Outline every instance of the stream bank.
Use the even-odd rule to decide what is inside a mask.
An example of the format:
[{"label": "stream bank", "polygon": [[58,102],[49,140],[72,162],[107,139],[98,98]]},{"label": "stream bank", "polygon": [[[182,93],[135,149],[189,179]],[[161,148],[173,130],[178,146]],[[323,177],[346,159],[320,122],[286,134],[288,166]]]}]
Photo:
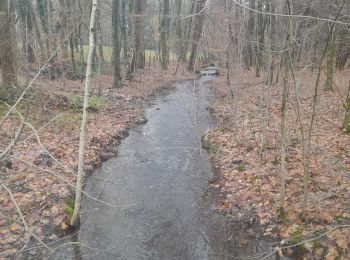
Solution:
[{"label": "stream bank", "polygon": [[[81,117],[82,94],[83,82],[63,78],[59,80],[49,81],[44,78],[38,80],[36,85],[27,93],[28,97],[18,108],[20,112],[24,113],[28,104],[30,108],[27,120],[37,131],[41,146],[30,128],[25,128],[20,138],[5,162],[0,165],[0,181],[10,189],[28,224],[33,230],[34,234],[52,247],[58,244],[62,236],[69,234],[69,219],[71,200],[74,190],[78,157],[79,129]],[[175,76],[176,64],[170,66],[167,71],[161,70],[157,65],[147,70],[140,71],[141,75],[137,77],[137,81],[124,82],[124,87],[120,89],[111,88],[113,79],[111,75],[103,75],[92,79],[91,97],[89,101],[89,120],[85,158],[85,170],[89,175],[105,161],[116,155],[116,147],[127,135],[130,129],[141,123],[146,123],[143,114],[143,106],[149,102],[158,93],[172,88],[172,82],[192,78],[185,68],[180,65]],[[28,259],[42,259],[47,253],[26,231],[9,195],[4,189],[0,189],[0,259],[14,257]],[[19,127],[19,121],[16,114],[4,122],[0,131],[0,150],[5,149],[12,139],[14,133]],[[0,116],[7,112],[7,107],[0,107]],[[57,160],[52,159],[45,149]]]},{"label": "stream bank", "polygon": [[204,77],[196,81],[196,86],[191,82],[183,82],[175,84],[175,89],[155,99],[145,112],[148,123],[131,130],[129,136],[124,139],[118,147],[118,156],[109,160],[101,166],[87,182],[85,191],[103,201],[111,202],[121,208],[113,208],[86,198],[82,202],[81,224],[78,236],[80,244],[79,251],[69,245],[63,247],[56,254],[54,259],[96,259],[97,255],[99,259],[151,259],[155,260],[174,259],[194,260],[211,259],[243,259],[254,256],[258,258],[274,259],[272,241],[263,237],[256,222],[250,219],[238,222],[234,219],[226,216],[216,208],[211,190],[207,185],[213,175],[208,153],[202,149],[201,137],[212,124],[208,110],[212,77]]}]

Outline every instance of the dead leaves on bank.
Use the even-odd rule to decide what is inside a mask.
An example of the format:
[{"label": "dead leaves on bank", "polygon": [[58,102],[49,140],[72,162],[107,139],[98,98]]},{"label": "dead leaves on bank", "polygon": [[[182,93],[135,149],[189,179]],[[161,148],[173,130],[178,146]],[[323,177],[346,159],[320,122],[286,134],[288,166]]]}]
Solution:
[{"label": "dead leaves on bank", "polygon": [[[280,85],[271,86],[271,98],[268,98],[266,88],[261,78],[255,78],[251,72],[245,72],[236,91],[238,99],[234,110],[224,78],[219,78],[213,93],[215,98],[212,107],[213,115],[218,127],[210,130],[206,133],[205,140],[215,147],[214,156],[220,166],[222,174],[219,185],[221,190],[228,194],[225,201],[221,203],[222,208],[232,208],[231,212],[239,217],[239,212],[246,211],[253,211],[264,226],[266,235],[277,235],[282,238],[291,239],[297,230],[301,230],[303,238],[312,237],[316,234],[330,230],[335,226],[342,224],[350,224],[350,155],[349,151],[350,143],[350,136],[342,134],[341,127],[344,116],[344,111],[339,93],[321,91],[317,105],[317,114],[311,142],[310,171],[310,189],[307,209],[302,218],[303,175],[302,158],[302,141],[294,103],[294,89],[290,89],[287,117],[286,200],[286,224],[280,224],[278,217],[278,211],[280,180],[279,176],[280,172],[279,128],[280,118]],[[346,228],[332,231],[320,240],[325,248],[320,255],[321,250],[311,249],[314,253],[318,252],[318,259],[333,259],[337,256],[349,256],[349,239],[350,229]],[[300,95],[303,127],[307,130],[311,115],[311,103],[315,79],[315,75],[308,73],[303,75]],[[346,97],[347,85],[347,71],[336,76],[337,85],[342,96]],[[269,103],[270,110],[266,110]]]},{"label": "dead leaves on bank", "polygon": [[[25,128],[22,136],[13,150],[6,164],[1,165],[0,181],[6,184],[11,190],[27,222],[33,228],[33,233],[46,242],[56,241],[62,232],[68,229],[69,218],[65,212],[67,199],[71,196],[76,177],[75,173],[77,168],[80,119],[79,112],[67,108],[67,100],[72,96],[83,95],[83,82],[63,79],[58,81],[47,82],[43,78],[29,95],[32,99],[29,121],[38,132],[41,142],[45,148],[41,147],[29,128]],[[142,118],[142,101],[148,99],[158,91],[169,86],[169,82],[175,80],[188,79],[192,76],[187,73],[185,68],[179,67],[177,76],[173,76],[176,65],[171,65],[168,71],[162,71],[156,66],[148,70],[142,71],[141,82],[125,82],[125,87],[117,90],[112,88],[112,76],[103,74],[100,79],[93,77],[92,94],[98,93],[98,85],[101,84],[102,93],[109,105],[100,110],[90,111],[89,116],[87,143],[85,154],[85,170],[88,175],[104,161],[115,155],[115,148],[130,128],[140,122]],[[14,256],[28,242],[29,236],[25,231],[16,210],[7,193],[0,188],[0,259]],[[14,131],[18,128],[19,120],[14,116],[4,122],[0,131],[0,150],[4,149],[8,144],[13,136]],[[41,259],[40,248],[28,252],[37,259]],[[58,163],[48,155],[45,149],[58,161]],[[25,248],[36,246],[31,243]]]}]

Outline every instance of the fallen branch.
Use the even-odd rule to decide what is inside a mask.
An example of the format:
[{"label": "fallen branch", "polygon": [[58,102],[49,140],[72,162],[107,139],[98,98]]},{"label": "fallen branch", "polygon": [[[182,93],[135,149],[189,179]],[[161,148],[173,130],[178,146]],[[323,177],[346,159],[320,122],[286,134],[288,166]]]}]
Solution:
[{"label": "fallen branch", "polygon": [[18,213],[21,219],[26,231],[33,237],[48,250],[48,251],[53,252],[50,247],[47,246],[39,237],[34,234],[32,230],[28,225],[25,220],[23,215],[14,197],[11,191],[5,184],[1,183],[1,185],[8,193],[9,194],[12,201],[15,206]]}]

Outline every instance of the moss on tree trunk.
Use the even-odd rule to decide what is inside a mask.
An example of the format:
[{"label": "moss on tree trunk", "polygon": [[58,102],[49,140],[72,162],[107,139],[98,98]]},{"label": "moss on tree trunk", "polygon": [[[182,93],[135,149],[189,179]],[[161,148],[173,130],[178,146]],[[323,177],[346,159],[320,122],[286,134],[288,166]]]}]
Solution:
[{"label": "moss on tree trunk", "polygon": [[333,28],[332,36],[331,37],[331,41],[328,48],[327,53],[327,78],[325,84],[325,90],[332,90],[333,88],[333,83],[334,65],[335,61],[336,43],[336,32]]},{"label": "moss on tree trunk", "polygon": [[349,88],[347,97],[346,102],[346,111],[344,120],[343,125],[343,132],[349,134],[350,134],[350,81],[349,84]]},{"label": "moss on tree trunk", "polygon": [[11,3],[6,0],[0,0],[0,35],[2,36],[0,42],[0,65],[2,82],[0,88],[0,99],[9,102],[14,99],[17,93],[16,82],[17,79],[16,74],[16,68],[15,63],[16,59],[15,54],[15,41],[14,14],[10,13],[13,8],[8,8]]}]

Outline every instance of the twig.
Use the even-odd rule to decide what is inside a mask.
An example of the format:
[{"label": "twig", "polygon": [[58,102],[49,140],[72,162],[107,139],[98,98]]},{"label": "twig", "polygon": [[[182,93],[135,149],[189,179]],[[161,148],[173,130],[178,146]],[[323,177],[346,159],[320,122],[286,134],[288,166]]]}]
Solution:
[{"label": "twig", "polygon": [[[77,189],[76,185],[73,184],[69,181],[64,178],[58,174],[53,172],[37,166],[27,161],[13,155],[9,155],[9,156],[26,164],[32,167],[42,171],[46,173],[48,173],[56,177],[64,182],[69,186],[74,189]],[[82,194],[83,194],[88,198],[89,198],[106,206],[108,206],[114,208],[123,208],[128,207],[135,206],[138,204],[127,204],[118,206],[118,205],[111,204],[111,203],[100,200],[90,195],[83,190],[81,190]]]},{"label": "twig", "polygon": [[11,191],[5,184],[1,183],[1,186],[7,191],[10,196],[11,199],[17,210],[18,214],[19,214],[26,231],[32,236],[41,244],[45,247],[48,251],[53,252],[51,248],[46,245],[38,236],[34,234],[30,227],[28,226],[20,209]]},{"label": "twig", "polygon": [[[24,126],[25,120],[28,114],[28,108],[26,114],[25,118],[17,111],[16,111],[18,115],[19,115],[21,119],[21,123],[18,130],[17,131],[14,138],[7,147],[0,155],[0,161],[4,159],[11,150],[13,147],[17,142],[23,130]],[[9,106],[11,106],[2,101],[1,102]]]}]

